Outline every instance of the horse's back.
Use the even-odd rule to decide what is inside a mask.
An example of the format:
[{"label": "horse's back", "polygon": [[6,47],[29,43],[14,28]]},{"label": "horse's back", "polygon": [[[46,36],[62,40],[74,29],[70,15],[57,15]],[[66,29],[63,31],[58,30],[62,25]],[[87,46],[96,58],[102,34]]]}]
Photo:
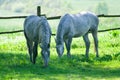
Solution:
[{"label": "horse's back", "polygon": [[98,24],[99,21],[97,16],[93,13],[89,12],[82,12],[80,13],[71,15],[73,20],[74,24],[79,24],[77,25],[82,27],[83,26],[89,26],[90,27]]},{"label": "horse's back", "polygon": [[64,29],[65,27],[67,31],[67,33],[69,29],[69,33],[72,34],[73,37],[76,37],[81,36],[88,32],[89,30],[94,29],[96,28],[96,30],[99,22],[98,19],[96,15],[90,12],[81,12],[83,13],[73,14],[67,14],[63,16],[61,20],[63,20],[61,22],[63,23]]}]

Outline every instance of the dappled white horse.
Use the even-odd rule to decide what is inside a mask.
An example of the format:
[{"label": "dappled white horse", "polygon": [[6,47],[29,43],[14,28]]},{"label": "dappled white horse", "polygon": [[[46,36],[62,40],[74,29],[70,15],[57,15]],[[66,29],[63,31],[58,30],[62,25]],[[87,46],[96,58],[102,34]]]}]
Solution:
[{"label": "dappled white horse", "polygon": [[35,64],[37,55],[38,54],[37,49],[38,43],[39,43],[41,48],[41,52],[44,62],[44,66],[47,66],[48,64],[50,53],[50,49],[49,51],[50,46],[51,32],[51,30],[47,20],[44,16],[39,17],[34,15],[30,16],[29,16],[25,19],[24,26],[24,34],[27,42],[28,50],[30,57],[30,61]]},{"label": "dappled white horse", "polygon": [[61,18],[60,22],[58,26],[56,37],[56,49],[59,56],[63,56],[62,55],[64,51],[64,41],[67,49],[67,54],[68,56],[72,55],[70,53],[70,47],[72,40],[73,37],[78,37],[83,36],[84,41],[86,46],[86,55],[87,59],[89,57],[88,53],[89,53],[90,42],[88,36],[89,31],[91,32],[94,39],[95,48],[96,52],[96,57],[100,56],[98,54],[98,40],[97,33],[99,21],[98,17],[94,14],[90,12],[81,12],[83,13],[73,14],[66,14],[62,17]]}]

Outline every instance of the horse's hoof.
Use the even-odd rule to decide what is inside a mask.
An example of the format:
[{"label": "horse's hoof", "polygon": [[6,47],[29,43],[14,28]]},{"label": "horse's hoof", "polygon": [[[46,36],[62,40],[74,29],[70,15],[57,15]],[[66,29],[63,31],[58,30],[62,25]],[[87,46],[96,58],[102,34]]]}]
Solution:
[{"label": "horse's hoof", "polygon": [[70,53],[69,55],[67,55],[68,58],[72,58],[71,57]]},{"label": "horse's hoof", "polygon": [[48,66],[48,64],[44,65],[43,64],[43,68],[49,67]]},{"label": "horse's hoof", "polygon": [[89,55],[85,55],[86,58],[89,59]]},{"label": "horse's hoof", "polygon": [[61,55],[57,56],[60,58],[63,56]]},{"label": "horse's hoof", "polygon": [[98,54],[96,57],[97,58],[99,58]]},{"label": "horse's hoof", "polygon": [[34,61],[31,63],[35,64],[37,62]]},{"label": "horse's hoof", "polygon": [[30,57],[30,62],[32,62],[32,59]]}]

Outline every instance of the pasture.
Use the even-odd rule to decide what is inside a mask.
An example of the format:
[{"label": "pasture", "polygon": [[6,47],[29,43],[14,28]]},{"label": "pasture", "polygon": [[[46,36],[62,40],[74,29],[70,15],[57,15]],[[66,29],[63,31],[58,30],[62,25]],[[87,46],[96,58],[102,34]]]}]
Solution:
[{"label": "pasture", "polygon": [[67,58],[66,51],[61,59],[59,59],[56,52],[55,46],[54,35],[51,39],[51,52],[49,66],[46,68],[42,68],[43,64],[40,52],[40,47],[39,50],[39,54],[36,61],[36,64],[34,65],[31,63],[30,63],[26,45],[25,37],[24,39],[23,33],[10,34],[6,34],[0,35],[0,42],[1,40],[0,47],[0,79],[9,80],[9,79],[27,80],[31,79],[34,80],[64,80],[62,79],[67,80],[94,80],[98,79],[99,80],[103,79],[108,80],[119,80],[120,78],[120,53],[119,48],[120,50],[120,38],[119,40],[120,34],[119,36],[120,32],[119,30],[117,31],[113,31],[101,33],[98,33],[99,43],[99,48],[100,58],[95,58],[95,54],[94,49],[93,40],[90,33],[89,35],[91,43],[90,52],[90,59],[87,60],[85,57],[85,46],[82,38],[76,38],[73,40],[71,54],[72,52],[72,56],[71,58]]},{"label": "pasture", "polygon": [[[32,64],[29,59],[29,56],[27,50],[26,41],[23,32],[12,34],[1,34],[0,37],[0,80],[120,80],[120,30],[116,30],[114,31],[102,32],[98,33],[99,47],[99,53],[100,57],[98,58],[95,57],[95,54],[93,40],[93,39],[90,33],[89,35],[90,41],[91,42],[90,49],[90,58],[88,59],[85,58],[85,45],[83,40],[82,37],[73,39],[71,47],[71,51],[72,57],[68,59],[66,52],[66,48],[62,57],[60,60],[56,52],[56,46],[54,38],[54,36],[51,37],[50,54],[50,59],[49,66],[45,68],[43,68],[43,60],[40,53],[41,49],[39,47],[38,50],[38,56],[36,60],[36,64]],[[24,19],[12,19],[8,20],[4,19],[0,19],[0,32],[5,31],[10,31],[23,29],[23,25]],[[71,7],[77,11],[72,11],[71,9],[65,8],[66,9],[62,11],[73,13],[75,13],[83,10],[88,10],[88,7],[86,9],[86,4],[91,8],[90,6],[93,5],[92,8],[95,8],[95,3],[100,1],[95,0],[92,1],[86,0],[86,3],[83,1],[78,3],[77,0],[73,1],[69,3],[66,2],[59,5],[63,6],[61,10],[64,7],[69,7],[66,5],[65,6],[62,5],[66,4],[65,3],[69,4],[76,4],[76,5]],[[120,27],[120,18],[98,18],[100,19],[99,30],[114,28],[116,28]],[[118,7],[119,7],[118,3],[119,0],[113,2],[112,0],[109,1],[105,0],[109,7],[109,13],[112,14],[119,14],[119,12]],[[56,29],[59,22],[59,20],[50,20],[49,22],[52,29],[52,33],[56,33]],[[58,13],[54,13],[55,10],[52,11],[48,8],[45,8],[45,10],[41,12],[47,13],[51,12],[53,14],[49,14],[49,16],[57,14]],[[6,15],[16,14],[2,11],[1,15],[5,14]],[[35,10],[30,6],[32,5],[29,5],[28,9]],[[65,13],[63,12],[57,11],[61,13],[57,15],[59,15]],[[111,4],[112,2],[113,4],[112,6]],[[117,7],[115,6],[114,5],[117,5]],[[79,6],[80,4],[81,8]]]}]

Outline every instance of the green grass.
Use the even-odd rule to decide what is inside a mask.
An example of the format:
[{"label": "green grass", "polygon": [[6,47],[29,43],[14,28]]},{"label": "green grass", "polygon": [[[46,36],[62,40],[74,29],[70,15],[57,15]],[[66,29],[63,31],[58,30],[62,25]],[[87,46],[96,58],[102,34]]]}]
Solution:
[{"label": "green grass", "polygon": [[[0,35],[0,41],[3,43],[0,43],[0,79],[7,80],[11,79],[26,80],[32,79],[33,80],[78,80],[94,80],[98,79],[99,80],[103,79],[108,80],[119,80],[120,78],[120,53],[119,48],[120,50],[120,38],[119,40],[120,34],[119,36],[120,31],[118,30],[119,31],[114,31],[102,33],[98,33],[99,39],[99,48],[100,58],[95,58],[95,54],[94,49],[93,40],[91,36],[92,35],[89,35],[91,43],[90,52],[90,58],[88,59],[85,58],[85,53],[84,55],[85,50],[85,46],[83,41],[82,38],[77,38],[73,39],[72,48],[71,50],[72,56],[71,58],[68,58],[66,54],[66,49],[65,51],[62,58],[60,60],[58,57],[56,52],[55,45],[54,37],[51,38],[51,53],[49,65],[47,68],[43,68],[43,61],[40,54],[40,47],[39,50],[39,54],[36,61],[37,61],[35,65],[29,62],[29,56],[27,52],[27,51],[25,39],[22,33],[5,35]],[[114,34],[117,34],[117,36],[114,36]],[[105,39],[102,38],[105,37]]]},{"label": "green grass", "polygon": [[[115,30],[117,31],[111,31],[102,33],[98,33],[99,43],[99,50],[100,58],[95,58],[94,45],[93,39],[89,33],[89,35],[91,43],[90,50],[90,59],[88,60],[84,57],[85,53],[85,47],[84,42],[82,38],[77,38],[73,39],[73,41],[71,47],[72,58],[67,58],[66,53],[66,49],[61,59],[58,58],[55,47],[55,44],[54,35],[51,39],[51,49],[50,47],[51,53],[49,65],[47,68],[42,68],[43,64],[40,52],[41,49],[39,47],[39,54],[37,58],[37,62],[35,65],[31,64],[29,60],[29,56],[27,52],[26,42],[23,33],[9,34],[4,34],[0,35],[0,42],[1,40],[0,47],[0,79],[7,80],[11,79],[26,80],[32,79],[33,80],[59,80],[79,80],[77,79],[86,80],[94,80],[98,79],[99,80],[103,79],[108,80],[114,80],[112,79],[118,80],[120,79],[119,75],[120,75],[120,50],[120,30]],[[9,31],[14,30],[23,29],[23,19],[17,20],[1,20],[0,24],[0,31]],[[117,27],[119,27],[119,18],[110,18],[106,19],[104,18],[100,18],[100,21],[99,30],[103,29],[107,29]],[[56,29],[59,22],[59,20],[55,20],[53,21],[49,21],[50,25],[52,29],[52,33],[56,33]],[[3,26],[5,27],[1,27],[1,26]],[[7,21],[8,23],[5,22]]]},{"label": "green grass", "polygon": [[[71,79],[74,80],[79,80],[77,79],[84,80],[88,79],[90,80],[94,80],[98,79],[99,80],[103,79],[107,80],[111,80],[115,79],[116,80],[120,79],[120,67],[120,61],[115,59],[116,60],[112,60],[108,61],[104,60],[105,58],[105,56],[103,56],[104,58],[103,60],[102,57],[99,59],[98,60],[91,56],[92,58],[88,60],[85,59],[83,55],[78,54],[76,55],[74,54],[70,59],[65,56],[64,56],[60,59],[59,59],[55,56],[51,56],[51,61],[50,59],[49,65],[47,68],[43,68],[42,65],[42,60],[40,56],[38,57],[37,58],[37,63],[34,65],[29,62],[28,54],[27,56],[25,53],[13,52],[0,52],[0,60],[1,58],[0,67],[0,75],[1,75],[0,79],[8,80],[9,79],[27,80],[31,79],[40,80],[40,79],[47,80],[67,80]],[[120,56],[120,53],[119,54]]]},{"label": "green grass", "polygon": [[7,19],[9,20],[4,19],[0,19],[0,32],[8,31],[21,30],[23,29],[23,25],[24,19]]}]

